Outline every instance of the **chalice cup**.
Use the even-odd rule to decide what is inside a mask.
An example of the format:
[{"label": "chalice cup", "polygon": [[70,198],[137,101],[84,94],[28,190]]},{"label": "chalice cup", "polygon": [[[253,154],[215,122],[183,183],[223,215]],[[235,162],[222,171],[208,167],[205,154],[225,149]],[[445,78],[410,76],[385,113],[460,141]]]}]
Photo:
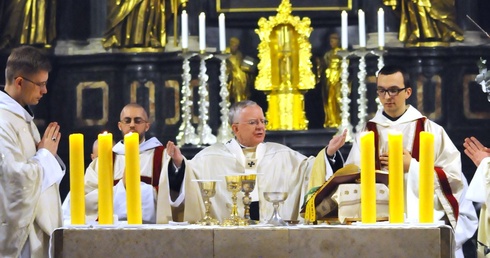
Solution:
[{"label": "chalice cup", "polygon": [[246,175],[242,175],[241,177],[241,181],[242,185],[241,191],[245,193],[242,199],[244,206],[244,221],[247,225],[251,223],[250,212],[250,205],[252,201],[250,194],[254,189],[256,181],[256,174],[250,174]]},{"label": "chalice cup", "polygon": [[239,217],[238,213],[237,202],[237,194],[241,189],[241,175],[228,175],[226,176],[225,177],[227,186],[227,190],[232,193],[232,204],[230,217],[224,220],[222,224],[224,226],[237,226],[244,225],[243,220]]},{"label": "chalice cup", "polygon": [[267,201],[272,203],[274,208],[273,214],[267,223],[276,226],[288,226],[288,223],[283,220],[280,216],[278,211],[280,203],[286,200],[288,196],[288,192],[264,192],[264,197]]},{"label": "chalice cup", "polygon": [[197,222],[197,224],[202,225],[219,225],[219,221],[211,216],[210,213],[211,203],[210,198],[214,197],[216,193],[216,180],[198,180],[198,182],[204,202],[205,208],[205,215],[201,220]]}]

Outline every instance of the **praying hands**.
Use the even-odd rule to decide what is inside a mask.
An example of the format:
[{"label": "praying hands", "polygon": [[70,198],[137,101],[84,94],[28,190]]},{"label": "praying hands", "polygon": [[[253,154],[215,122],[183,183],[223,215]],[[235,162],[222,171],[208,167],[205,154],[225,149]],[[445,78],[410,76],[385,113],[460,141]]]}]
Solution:
[{"label": "praying hands", "polygon": [[490,156],[490,149],[486,147],[474,137],[472,136],[473,137],[466,138],[463,145],[465,149],[464,148],[464,153],[473,161],[476,166],[479,166],[480,162],[485,158]]}]

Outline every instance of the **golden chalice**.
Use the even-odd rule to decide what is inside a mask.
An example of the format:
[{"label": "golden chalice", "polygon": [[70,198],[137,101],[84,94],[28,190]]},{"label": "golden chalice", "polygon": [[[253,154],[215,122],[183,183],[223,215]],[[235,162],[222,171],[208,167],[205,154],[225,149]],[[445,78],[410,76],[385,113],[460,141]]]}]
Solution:
[{"label": "golden chalice", "polygon": [[210,198],[215,196],[216,192],[216,184],[217,180],[195,180],[198,182],[204,202],[205,208],[205,215],[201,220],[197,222],[197,224],[202,225],[219,225],[219,221],[218,220],[211,217],[210,213],[211,203]]},{"label": "golden chalice", "polygon": [[251,222],[250,213],[250,205],[252,201],[252,199],[250,196],[250,194],[254,189],[256,182],[256,174],[248,174],[246,175],[242,175],[241,178],[242,186],[241,191],[245,193],[242,199],[244,206],[244,215],[245,223],[249,224]]},{"label": "golden chalice", "polygon": [[237,202],[237,194],[241,189],[242,185],[241,180],[241,175],[228,175],[224,177],[226,178],[227,190],[232,193],[232,204],[230,217],[224,220],[222,224],[224,226],[237,226],[246,225],[243,220],[239,217],[238,213]]}]

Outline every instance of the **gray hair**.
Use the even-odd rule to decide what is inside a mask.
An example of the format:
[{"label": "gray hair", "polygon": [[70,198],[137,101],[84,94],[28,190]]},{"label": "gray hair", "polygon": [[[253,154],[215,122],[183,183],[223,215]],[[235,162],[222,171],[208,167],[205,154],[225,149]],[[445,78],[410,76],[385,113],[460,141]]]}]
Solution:
[{"label": "gray hair", "polygon": [[236,119],[237,119],[239,114],[243,109],[247,107],[252,106],[258,105],[257,103],[251,100],[245,100],[243,101],[237,102],[233,104],[230,108],[228,115],[228,121],[230,125],[237,122]]}]

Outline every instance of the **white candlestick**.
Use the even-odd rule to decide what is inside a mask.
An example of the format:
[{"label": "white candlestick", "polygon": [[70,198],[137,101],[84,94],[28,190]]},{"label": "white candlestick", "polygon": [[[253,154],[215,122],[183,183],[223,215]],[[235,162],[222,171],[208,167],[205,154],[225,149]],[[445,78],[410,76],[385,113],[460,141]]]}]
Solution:
[{"label": "white candlestick", "polygon": [[346,11],[342,11],[341,16],[341,46],[344,50],[348,48],[348,41],[347,37],[348,33],[347,28],[348,30],[348,20],[347,22],[348,15]]},{"label": "white candlestick", "polygon": [[384,31],[384,10],[381,8],[379,8],[378,13],[378,46],[381,48],[383,48],[385,44]]},{"label": "white candlestick", "polygon": [[205,51],[206,47],[206,40],[205,21],[205,16],[204,12],[201,12],[199,16],[199,49],[201,52]]},{"label": "white candlestick", "polygon": [[226,47],[226,41],[225,22],[225,16],[222,12],[219,16],[219,48],[220,52],[224,52]]},{"label": "white candlestick", "polygon": [[358,12],[359,30],[359,47],[361,48],[365,48],[366,46],[366,41],[365,22],[365,16],[364,12],[360,9]]},{"label": "white candlestick", "polygon": [[187,49],[188,47],[188,15],[186,11],[184,10],[183,9],[181,16],[181,31],[182,35],[181,36],[181,46],[183,49]]}]

